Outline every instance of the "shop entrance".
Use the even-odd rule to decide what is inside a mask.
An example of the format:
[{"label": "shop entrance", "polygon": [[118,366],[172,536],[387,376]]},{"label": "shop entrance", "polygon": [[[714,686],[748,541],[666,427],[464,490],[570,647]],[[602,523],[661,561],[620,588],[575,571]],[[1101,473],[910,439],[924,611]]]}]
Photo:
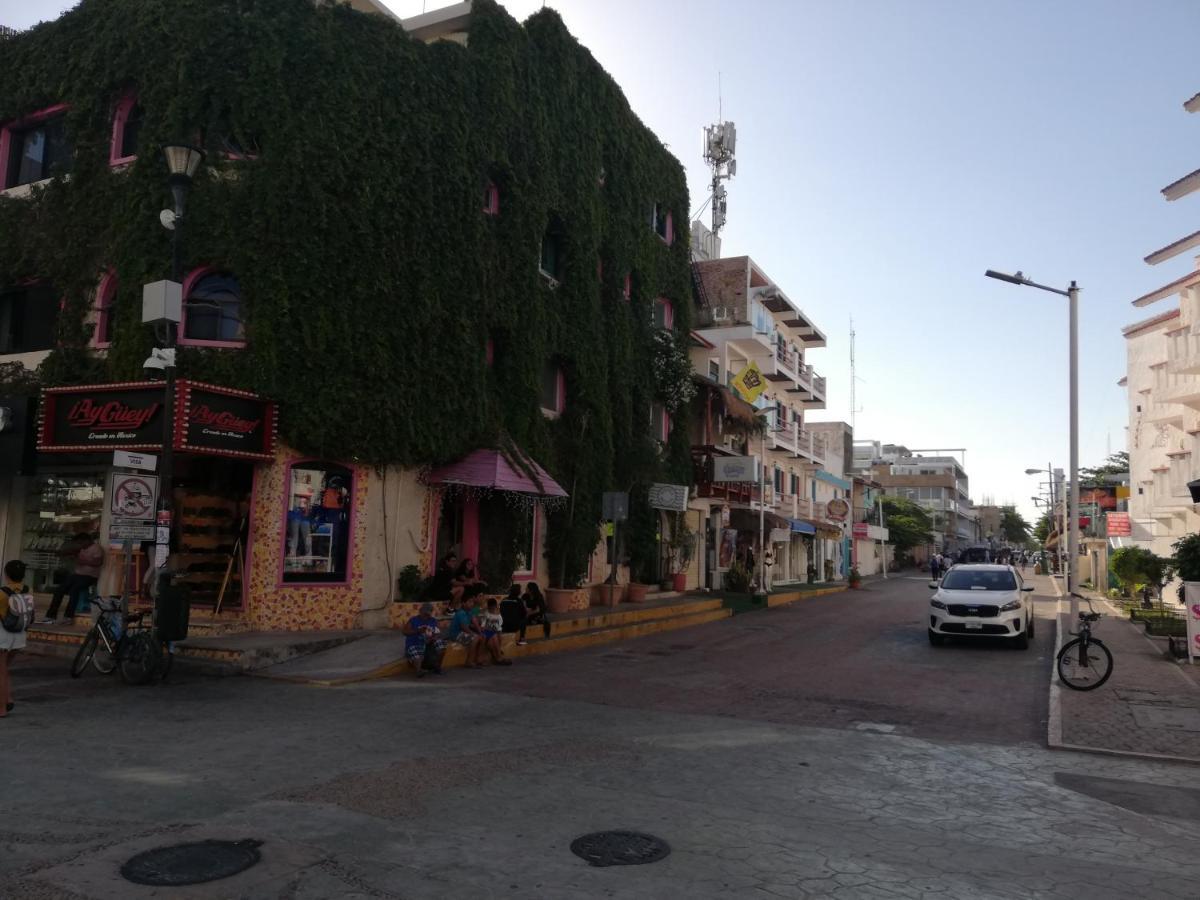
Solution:
[{"label": "shop entrance", "polygon": [[[187,577],[181,581],[190,588],[192,605],[214,606],[220,596],[222,609],[241,609],[243,590],[240,573],[245,571],[245,553],[254,464],[246,461],[204,456],[179,456],[176,460],[173,503],[177,513],[174,533],[176,565]],[[236,548],[241,557],[241,565],[229,565]],[[221,588],[228,570],[230,574],[222,596]]]},{"label": "shop entrance", "polygon": [[502,591],[513,581],[525,581],[535,577],[537,568],[536,551],[539,527],[538,504],[527,496],[505,491],[485,491],[469,494],[447,489],[441,494],[434,565],[450,552],[454,552],[461,562],[466,559],[474,560],[479,576],[492,590]]}]

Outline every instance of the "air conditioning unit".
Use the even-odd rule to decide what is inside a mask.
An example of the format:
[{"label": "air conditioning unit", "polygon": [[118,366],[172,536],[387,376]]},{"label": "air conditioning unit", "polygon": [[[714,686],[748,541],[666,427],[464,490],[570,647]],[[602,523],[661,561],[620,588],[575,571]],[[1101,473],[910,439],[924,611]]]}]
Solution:
[{"label": "air conditioning unit", "polygon": [[729,308],[723,306],[712,308],[712,318],[713,322],[727,322],[732,319]]}]

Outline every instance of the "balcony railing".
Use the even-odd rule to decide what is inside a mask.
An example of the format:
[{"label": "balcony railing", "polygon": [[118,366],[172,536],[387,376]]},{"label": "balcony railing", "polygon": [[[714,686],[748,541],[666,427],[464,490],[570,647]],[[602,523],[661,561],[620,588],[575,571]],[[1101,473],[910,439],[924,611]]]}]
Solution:
[{"label": "balcony railing", "polygon": [[1191,328],[1184,328],[1168,335],[1168,368],[1171,373],[1182,374],[1200,374],[1200,333],[1193,332]]}]

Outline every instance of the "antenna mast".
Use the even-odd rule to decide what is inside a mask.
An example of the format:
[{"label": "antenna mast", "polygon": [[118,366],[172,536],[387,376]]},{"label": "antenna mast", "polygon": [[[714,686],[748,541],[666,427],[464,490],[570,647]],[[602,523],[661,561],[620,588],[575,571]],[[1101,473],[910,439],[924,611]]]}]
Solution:
[{"label": "antenna mast", "polygon": [[851,315],[850,320],[849,344],[850,364],[850,422],[852,434],[855,430],[857,413],[863,411],[856,401],[856,385],[859,380],[856,374],[856,353],[855,346],[856,334],[853,323],[853,319]]},{"label": "antenna mast", "polygon": [[[734,123],[723,121],[705,128],[704,158],[712,170],[711,192],[710,196],[712,223],[711,230],[714,238],[719,237],[720,231],[726,221],[726,190],[722,182],[736,175],[736,161],[734,157],[736,142],[736,132]],[[719,98],[719,110],[721,105]]]}]

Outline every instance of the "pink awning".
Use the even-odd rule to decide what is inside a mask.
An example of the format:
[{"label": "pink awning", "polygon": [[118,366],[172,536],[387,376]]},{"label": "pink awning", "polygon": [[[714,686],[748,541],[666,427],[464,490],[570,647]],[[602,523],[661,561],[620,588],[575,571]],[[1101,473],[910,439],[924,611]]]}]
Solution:
[{"label": "pink awning", "polygon": [[473,452],[458,462],[433,470],[426,480],[431,484],[455,484],[548,497],[566,497],[567,493],[540,465],[522,453],[518,465],[513,465],[499,450],[481,449]]}]

